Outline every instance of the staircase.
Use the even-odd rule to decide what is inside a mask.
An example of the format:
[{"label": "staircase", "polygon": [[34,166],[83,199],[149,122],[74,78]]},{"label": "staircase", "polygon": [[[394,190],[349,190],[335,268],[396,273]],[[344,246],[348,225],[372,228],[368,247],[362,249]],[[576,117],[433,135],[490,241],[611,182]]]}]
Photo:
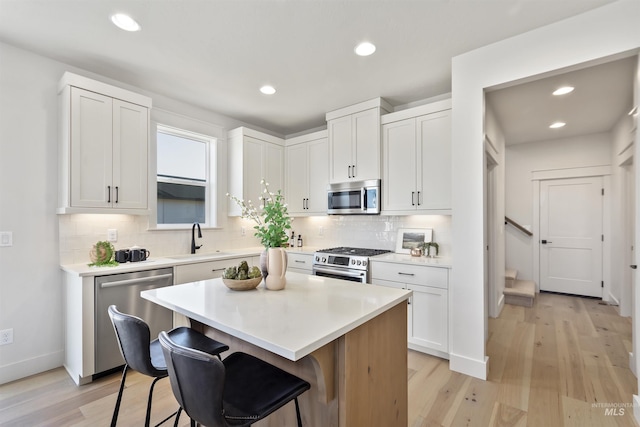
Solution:
[{"label": "staircase", "polygon": [[505,303],[514,305],[518,305],[528,307],[532,307],[535,297],[536,289],[534,281],[524,280],[518,280],[517,277],[518,272],[514,269],[506,269],[505,274],[505,288],[503,292],[505,299]]}]

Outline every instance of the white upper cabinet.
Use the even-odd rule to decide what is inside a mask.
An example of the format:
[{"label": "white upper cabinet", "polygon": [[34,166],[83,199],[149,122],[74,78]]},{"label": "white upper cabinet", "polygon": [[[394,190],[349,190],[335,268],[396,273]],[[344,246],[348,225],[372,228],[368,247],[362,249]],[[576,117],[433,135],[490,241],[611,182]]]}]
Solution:
[{"label": "white upper cabinet", "polygon": [[59,99],[60,103],[59,172],[59,213],[113,213],[148,214],[148,163],[149,141],[149,110],[152,100],[143,96],[66,72],[60,83]]},{"label": "white upper cabinet", "polygon": [[[250,200],[256,206],[260,203],[259,198],[263,194],[262,178],[269,184],[269,189],[274,193],[281,189],[284,195],[284,143],[282,139],[247,128],[242,127],[229,131],[228,136],[228,182],[229,194],[247,202]],[[233,202],[229,202],[228,216],[241,216],[241,209]]]},{"label": "white upper cabinet", "polygon": [[382,208],[383,214],[451,213],[451,106],[450,99],[382,116],[383,169],[382,190],[383,203]]},{"label": "white upper cabinet", "polygon": [[286,153],[286,197],[290,214],[298,216],[326,214],[327,210],[327,193],[329,170],[329,151],[327,131],[320,131],[287,140]]},{"label": "white upper cabinet", "polygon": [[328,131],[329,147],[329,176],[331,184],[357,180],[381,179],[380,120],[381,115],[392,109],[382,98],[378,98],[331,112],[326,115]]}]

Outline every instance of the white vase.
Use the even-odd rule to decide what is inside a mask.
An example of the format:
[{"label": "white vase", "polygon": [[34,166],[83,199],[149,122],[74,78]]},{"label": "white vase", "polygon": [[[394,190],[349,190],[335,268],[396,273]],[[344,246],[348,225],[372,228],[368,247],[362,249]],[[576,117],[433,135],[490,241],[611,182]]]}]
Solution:
[{"label": "white vase", "polygon": [[268,248],[266,259],[268,274],[265,279],[265,287],[270,290],[283,290],[286,284],[286,274],[288,259],[287,252],[282,248]]}]

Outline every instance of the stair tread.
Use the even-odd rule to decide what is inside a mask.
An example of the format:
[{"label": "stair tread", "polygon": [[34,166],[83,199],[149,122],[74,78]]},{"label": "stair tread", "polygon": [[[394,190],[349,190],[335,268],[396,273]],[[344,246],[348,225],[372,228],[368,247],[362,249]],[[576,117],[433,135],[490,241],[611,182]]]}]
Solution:
[{"label": "stair tread", "polygon": [[535,282],[528,280],[515,280],[512,287],[504,289],[503,293],[506,295],[513,295],[522,296],[535,297]]},{"label": "stair tread", "polygon": [[518,271],[515,269],[506,269],[505,272],[505,278],[508,279],[513,279],[513,280],[517,279],[517,277]]}]

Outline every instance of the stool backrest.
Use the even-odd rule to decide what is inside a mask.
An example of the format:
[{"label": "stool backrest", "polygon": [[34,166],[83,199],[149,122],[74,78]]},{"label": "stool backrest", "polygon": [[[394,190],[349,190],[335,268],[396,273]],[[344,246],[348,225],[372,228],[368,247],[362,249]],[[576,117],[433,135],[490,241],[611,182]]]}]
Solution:
[{"label": "stool backrest", "polygon": [[115,331],[122,356],[129,367],[143,374],[155,377],[159,377],[166,376],[166,371],[159,371],[151,364],[150,345],[150,330],[146,322],[138,317],[120,312],[119,312],[114,304],[108,307],[108,313]]},{"label": "stool backrest", "polygon": [[228,425],[224,417],[223,408],[223,396],[225,376],[225,368],[222,362],[216,357],[206,353],[179,345],[172,341],[166,332],[160,332],[159,339],[167,365],[172,390],[176,399],[185,412],[195,421],[208,427],[224,427]]}]

